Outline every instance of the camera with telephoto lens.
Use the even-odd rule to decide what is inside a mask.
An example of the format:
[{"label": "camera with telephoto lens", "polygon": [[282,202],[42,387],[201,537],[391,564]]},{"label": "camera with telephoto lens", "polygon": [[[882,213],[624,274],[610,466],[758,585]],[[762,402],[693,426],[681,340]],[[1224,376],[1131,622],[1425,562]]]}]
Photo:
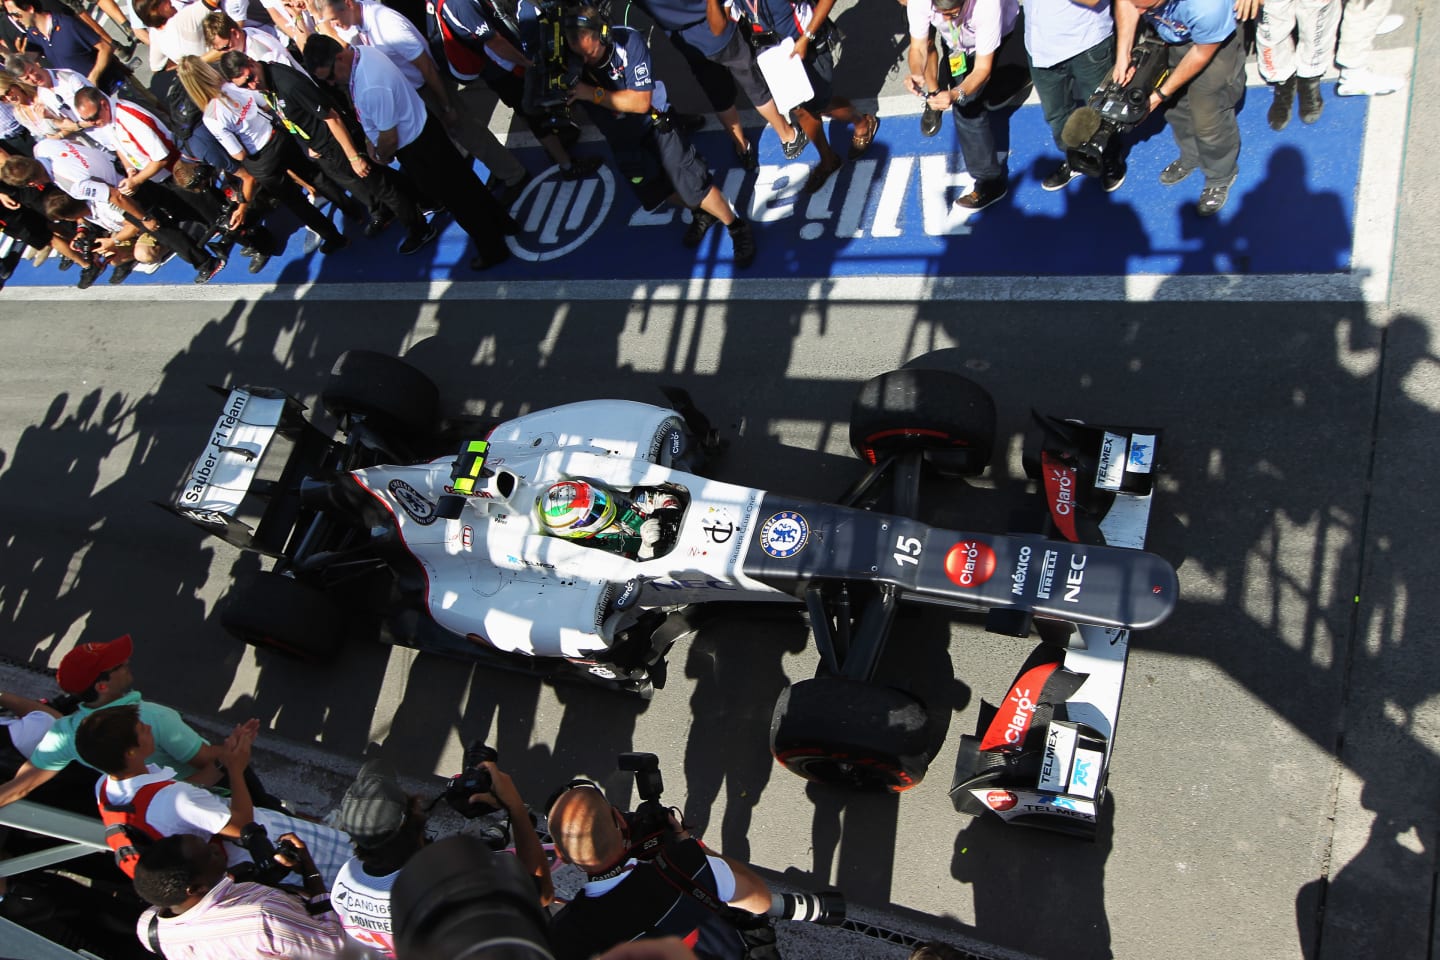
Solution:
[{"label": "camera with telephoto lens", "polygon": [[302,850],[287,839],[272,843],[264,826],[253,821],[241,829],[240,843],[251,856],[253,862],[236,864],[229,869],[232,878],[238,882],[256,882],[271,886],[277,885],[294,869],[279,862],[274,858],[278,852],[299,861]]},{"label": "camera with telephoto lens", "polygon": [[486,762],[498,762],[498,751],[477,740],[466,747],[463,756],[464,770],[450,779],[442,796],[448,805],[458,813],[468,819],[478,818],[496,811],[496,807],[483,801],[471,801],[475,794],[490,793],[493,787],[492,775],[480,765]]},{"label": "camera with telephoto lens", "polygon": [[1092,94],[1085,105],[1075,110],[1064,125],[1061,138],[1067,149],[1067,162],[1074,171],[1098,179],[1103,173],[1105,156],[1114,137],[1135,127],[1149,115],[1149,98],[1169,74],[1167,45],[1148,24],[1141,24],[1131,53],[1131,76],[1124,85],[1109,79]]}]

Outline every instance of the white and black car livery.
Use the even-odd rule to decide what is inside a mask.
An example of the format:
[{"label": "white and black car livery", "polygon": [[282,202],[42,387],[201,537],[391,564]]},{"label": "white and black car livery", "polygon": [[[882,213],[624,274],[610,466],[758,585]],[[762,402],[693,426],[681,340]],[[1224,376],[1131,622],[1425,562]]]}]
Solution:
[{"label": "white and black car livery", "polygon": [[[667,390],[668,407],[609,399],[567,404],[496,423],[464,424],[437,442],[437,390],[421,373],[392,357],[354,350],[339,358],[321,400],[341,424],[336,437],[309,424],[298,401],[279,391],[249,387],[225,389],[225,410],[168,508],[237,546],[275,557],[274,569],[238,583],[221,615],[226,628],[243,639],[320,661],[342,645],[347,589],[373,597],[376,572],[386,577],[390,640],[553,678],[578,677],[649,696],[664,680],[665,655],[700,610],[724,612],[723,602],[803,605],[822,660],[817,677],[790,685],[775,707],[770,746],[781,763],[809,779],[900,791],[920,782],[933,756],[923,704],[902,691],[869,682],[901,601],[987,611],[991,630],[1026,637],[1035,621],[1048,636],[1007,700],[985,731],[965,741],[952,795],[960,809],[1069,829],[1094,820],[1116,722],[1129,630],[1154,627],[1173,611],[1179,586],[1169,563],[1142,550],[1159,432],[1097,428],[1046,419],[1039,469],[1051,519],[1040,532],[1002,535],[937,528],[919,520],[921,470],[954,477],[978,474],[989,464],[995,431],[993,401],[981,387],[947,371],[898,370],[865,383],[852,409],[851,440],[868,468],[850,491],[833,503],[788,497],[703,476],[717,436],[683,391]],[[554,535],[536,506],[552,484],[569,479],[597,485],[624,502],[656,489],[680,504],[646,560],[632,550]]]}]

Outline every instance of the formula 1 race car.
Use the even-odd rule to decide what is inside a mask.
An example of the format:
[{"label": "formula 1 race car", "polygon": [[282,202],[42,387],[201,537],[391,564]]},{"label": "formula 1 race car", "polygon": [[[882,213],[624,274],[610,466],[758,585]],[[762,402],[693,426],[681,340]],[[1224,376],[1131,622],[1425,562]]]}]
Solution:
[{"label": "formula 1 race car", "polygon": [[[684,391],[666,390],[667,407],[613,399],[572,403],[502,421],[474,421],[439,430],[438,390],[421,372],[390,356],[353,350],[338,359],[320,399],[340,424],[332,436],[308,422],[302,404],[281,391],[254,387],[223,389],[225,408],[167,508],[236,546],[275,558],[273,569],[237,582],[221,614],[225,629],[245,641],[320,662],[340,652],[347,588],[384,572],[390,641],[556,679],[581,678],[648,697],[664,682],[666,655],[701,610],[746,612],[722,603],[788,604],[805,612],[822,661],[817,677],[792,684],[776,703],[770,744],[781,764],[812,780],[901,791],[920,781],[931,760],[924,705],[908,694],[870,681],[901,601],[988,612],[989,629],[1023,638],[1036,622],[1050,623],[1049,670],[1030,699],[1047,710],[1025,709],[974,746],[964,809],[1020,815],[1035,797],[1017,792],[1012,808],[983,798],[1027,775],[1036,788],[1079,789],[1092,810],[1104,778],[1033,774],[1034,737],[1044,730],[1074,730],[1071,763],[1109,757],[1129,629],[1153,628],[1171,614],[1179,590],[1168,562],[1142,550],[1158,431],[1094,427],[1039,417],[1046,441],[1038,461],[1051,520],[1043,531],[1002,535],[935,528],[919,520],[921,470],[956,478],[980,474],[990,462],[995,432],[994,402],[982,387],[953,373],[924,369],[897,370],[864,383],[852,409],[851,442],[867,469],[835,504],[799,499],[712,479],[704,473],[723,444]],[[1079,803],[1051,816],[1069,823]]]}]

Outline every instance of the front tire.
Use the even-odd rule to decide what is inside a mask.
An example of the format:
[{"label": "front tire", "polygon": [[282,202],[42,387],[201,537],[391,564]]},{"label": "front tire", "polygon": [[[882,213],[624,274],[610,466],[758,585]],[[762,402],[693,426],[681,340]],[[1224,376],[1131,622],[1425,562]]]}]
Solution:
[{"label": "front tire", "polygon": [[937,467],[950,476],[972,476],[981,474],[991,461],[996,431],[995,403],[987,390],[967,378],[946,371],[930,369],[901,369],[877,376],[863,384],[851,408],[850,436],[852,448],[860,458],[871,465],[890,455],[920,448]]},{"label": "front tire", "polygon": [[342,649],[344,626],[339,608],[328,596],[318,589],[277,573],[261,572],[236,583],[221,614],[221,625],[233,636],[250,645],[276,650],[302,661],[319,664],[333,661]]},{"label": "front tire", "polygon": [[771,726],[771,750],[779,762],[794,773],[815,782],[863,790],[901,792],[919,783],[925,776],[930,758],[927,746],[928,711],[916,698],[898,689],[837,677],[821,677],[793,683],[777,700]]}]

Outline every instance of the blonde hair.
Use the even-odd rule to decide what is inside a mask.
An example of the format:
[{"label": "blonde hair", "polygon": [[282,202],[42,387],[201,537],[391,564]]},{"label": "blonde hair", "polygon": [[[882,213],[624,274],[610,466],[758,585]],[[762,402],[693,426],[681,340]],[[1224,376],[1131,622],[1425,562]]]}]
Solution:
[{"label": "blonde hair", "polygon": [[222,99],[231,102],[222,89],[227,81],[215,68],[197,56],[189,55],[182,58],[178,65],[177,71],[178,77],[186,93],[199,109],[203,111],[211,101]]},{"label": "blonde hair", "polygon": [[0,98],[4,97],[11,88],[18,88],[32,100],[35,98],[37,88],[32,84],[8,72],[0,71]]}]

